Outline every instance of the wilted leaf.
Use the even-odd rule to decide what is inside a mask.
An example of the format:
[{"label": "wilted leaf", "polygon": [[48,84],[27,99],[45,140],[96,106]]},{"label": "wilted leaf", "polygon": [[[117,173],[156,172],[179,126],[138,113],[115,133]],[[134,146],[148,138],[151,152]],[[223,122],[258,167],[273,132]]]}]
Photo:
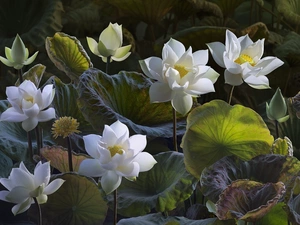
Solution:
[{"label": "wilted leaf", "polygon": [[[50,161],[51,166],[52,166],[57,169],[61,172],[63,173],[65,172],[69,172],[68,152],[68,150],[60,146],[49,146],[41,149],[40,152],[42,156],[43,157],[48,161]],[[87,158],[86,156],[82,154],[78,154],[74,152],[72,152],[72,159],[73,171],[77,172],[82,161]]]},{"label": "wilted leaf", "polygon": [[248,179],[263,183],[272,183],[283,182],[286,188],[289,189],[294,180],[299,173],[300,169],[300,163],[298,159],[294,157],[285,156],[281,155],[269,154],[267,155],[260,155],[248,161],[243,161],[235,156],[226,156],[209,167],[204,169],[201,175],[200,182],[202,193],[209,199],[215,202],[219,199],[219,195],[234,181],[240,179]]},{"label": "wilted leaf", "polygon": [[[41,64],[37,64],[32,67],[26,72],[23,75],[23,79],[29,80],[33,82],[37,88],[38,87],[39,87],[41,79],[42,79],[44,73],[46,68],[45,66]],[[15,84],[15,86],[19,86],[20,84],[19,78]]]},{"label": "wilted leaf", "polygon": [[271,208],[275,206],[285,192],[285,186],[282,182],[272,183],[268,183],[264,184],[259,182],[247,180],[238,180],[231,183],[222,193],[216,205],[218,218],[222,220],[233,219],[237,219],[251,222],[255,222],[261,218],[271,210]]},{"label": "wilted leaf", "polygon": [[273,144],[272,147],[272,153],[277,154],[293,156],[293,148],[292,143],[286,136],[284,139],[280,138],[276,139]]},{"label": "wilted leaf", "polygon": [[181,145],[185,156],[185,164],[188,171],[192,173],[195,177],[199,177],[203,169],[208,166],[227,155],[235,155],[245,160],[249,160],[255,156],[269,153],[273,142],[273,137],[261,117],[254,111],[241,105],[236,105],[232,106],[221,100],[214,100],[196,108],[188,115],[187,122],[187,130],[183,137]]}]

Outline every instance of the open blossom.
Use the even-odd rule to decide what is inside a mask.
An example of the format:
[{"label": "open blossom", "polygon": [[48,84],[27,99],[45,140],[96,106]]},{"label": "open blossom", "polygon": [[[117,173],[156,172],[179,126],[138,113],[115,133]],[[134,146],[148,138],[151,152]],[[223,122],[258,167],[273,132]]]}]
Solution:
[{"label": "open blossom", "polygon": [[58,190],[65,181],[62,179],[56,179],[49,183],[50,179],[50,163],[48,162],[45,163],[39,162],[36,166],[34,170],[34,174],[30,173],[21,161],[19,168],[13,168],[8,178],[0,178],[0,182],[7,190],[0,191],[0,200],[1,200],[17,204],[11,209],[14,215],[24,212],[29,209],[34,202],[33,197],[37,199],[38,204],[42,204],[47,202],[48,196]]},{"label": "open blossom", "polygon": [[38,122],[43,122],[48,121],[55,118],[55,112],[54,108],[49,107],[54,97],[55,91],[52,84],[46,85],[43,90],[37,89],[34,83],[28,80],[24,80],[18,87],[14,86],[10,86],[6,88],[7,99],[12,106],[2,113],[0,117],[0,121],[17,122],[22,122],[22,126],[24,130],[29,131],[33,129],[37,126]]},{"label": "open blossom", "polygon": [[233,86],[241,85],[244,81],[250,86],[256,89],[264,89],[269,88],[269,81],[266,76],[274,70],[281,66],[283,63],[280,59],[270,56],[262,58],[264,51],[264,39],[259,40],[254,42],[250,39],[248,35],[242,36],[238,38],[230,31],[226,29],[226,36],[225,45],[220,42],[214,42],[207,44],[208,47],[214,59],[218,65],[226,69],[224,74],[225,78],[225,82]]},{"label": "open blossom", "polygon": [[199,50],[193,53],[191,46],[186,50],[183,44],[176,40],[171,38],[164,46],[162,52],[162,59],[157,57],[151,57],[140,61],[141,68],[146,76],[152,79],[156,80],[151,86],[149,92],[151,102],[166,102],[170,101],[174,109],[178,112],[184,115],[189,112],[192,107],[193,101],[193,97],[215,91],[213,85],[216,81],[219,75],[213,69],[206,65],[208,61],[208,50]]},{"label": "open blossom", "polygon": [[103,136],[92,134],[83,137],[85,148],[87,152],[93,159],[86,159],[81,162],[78,173],[84,175],[94,177],[101,177],[101,186],[107,195],[117,189],[121,183],[122,176],[130,180],[134,180],[138,176],[139,172],[144,172],[149,170],[157,163],[153,156],[146,152],[142,152],[146,146],[146,136],[137,134],[129,137],[129,131],[126,125],[118,121],[109,126],[105,125]]},{"label": "open blossom", "polygon": [[108,27],[102,31],[102,32],[99,37],[99,42],[98,42],[93,39],[89,37],[87,37],[87,42],[90,49],[92,53],[100,57],[101,57],[104,62],[107,62],[107,57],[111,57],[111,62],[112,60],[117,61],[122,61],[126,59],[131,53],[129,52],[131,48],[131,45],[128,45],[121,47],[123,43],[123,39],[122,26],[115,23],[114,24],[110,23]]},{"label": "open blossom", "polygon": [[35,52],[30,58],[29,56],[29,52],[27,48],[25,46],[22,40],[18,34],[17,35],[13,42],[12,48],[5,47],[5,52],[6,58],[0,56],[0,61],[7,66],[12,67],[14,67],[16,69],[21,69],[24,65],[28,65],[32,63],[35,59],[38,53],[39,52]]}]

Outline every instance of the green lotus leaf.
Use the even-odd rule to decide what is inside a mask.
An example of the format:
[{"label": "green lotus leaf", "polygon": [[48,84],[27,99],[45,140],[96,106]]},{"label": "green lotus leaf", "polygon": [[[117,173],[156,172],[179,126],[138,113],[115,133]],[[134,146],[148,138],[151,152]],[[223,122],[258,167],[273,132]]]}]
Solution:
[{"label": "green lotus leaf", "polygon": [[[29,158],[28,149],[28,143],[27,132],[22,128],[21,123],[18,123],[2,121],[0,123],[0,151],[11,159],[16,162],[25,161],[33,161]],[[45,145],[51,145],[54,143],[49,136],[49,130],[45,130],[43,134],[43,141]],[[4,112],[9,106],[8,100],[0,100],[0,113]],[[32,135],[32,144],[34,149],[36,149],[36,141],[34,133]]]},{"label": "green lotus leaf", "polygon": [[259,182],[247,180],[236,180],[229,185],[222,193],[216,205],[218,218],[222,220],[233,219],[237,219],[251,222],[255,222],[261,218],[270,211],[272,207],[276,205],[279,200],[285,192],[285,186],[282,182],[272,183],[268,183],[264,184]]},{"label": "green lotus leaf", "polygon": [[245,1],[241,0],[210,0],[210,2],[212,2],[218,5],[222,11],[225,18],[226,17],[230,15],[230,14],[234,13],[235,9],[242,3]]},{"label": "green lotus leaf", "polygon": [[291,192],[290,197],[287,204],[287,209],[290,221],[292,221],[294,225],[295,224],[300,224],[300,177],[297,177],[294,184],[293,188]]},{"label": "green lotus leaf", "polygon": [[43,224],[48,225],[55,224],[90,225],[103,224],[106,217],[107,210],[107,206],[101,195],[96,183],[93,180],[86,177],[71,173],[66,173],[53,176],[52,179],[60,178],[65,180],[64,184],[55,192],[48,196],[48,200],[46,204],[42,204],[41,206],[43,214]]},{"label": "green lotus leaf", "polygon": [[[172,38],[176,39],[182,43],[186,46],[192,46],[194,52],[195,51],[200,50],[207,49],[207,43],[214,42],[216,41],[224,43],[225,42],[225,38],[226,28],[224,27],[214,27],[204,26],[200,26],[198,27],[194,27],[186,29],[179,31],[173,35],[172,34]],[[156,50],[161,53],[161,49],[158,49]],[[161,48],[162,48],[163,44],[161,44]]]},{"label": "green lotus leaf", "polygon": [[[50,161],[51,166],[57,169],[61,172],[63,173],[65,172],[69,172],[68,152],[68,149],[66,149],[60,146],[48,146],[46,147],[45,147],[40,150],[41,156],[47,160],[48,161]],[[87,159],[87,156],[82,154],[78,154],[74,152],[72,152],[72,161],[73,171],[77,172],[79,168],[81,162],[85,159]]]},{"label": "green lotus leaf", "polygon": [[[182,153],[174,152],[168,152],[160,153],[154,156],[154,157],[157,162],[150,171],[140,173],[135,182],[124,179],[118,189],[118,213],[124,216],[136,216],[148,214],[153,208],[158,212],[163,212],[172,210],[180,203],[184,201],[191,196],[198,180],[186,171],[183,160],[184,157]],[[111,206],[113,203],[113,194],[106,196]]]},{"label": "green lotus leaf", "polygon": [[118,223],[118,225],[155,225],[159,224],[164,225],[194,225],[228,225],[233,224],[234,221],[230,220],[226,221],[221,221],[216,218],[211,218],[200,220],[191,220],[184,217],[174,216],[170,216],[166,217],[164,216],[160,213],[155,213],[157,214],[150,214],[142,216],[129,218],[125,219],[121,219]]},{"label": "green lotus leaf", "polygon": [[185,164],[188,171],[196,177],[200,177],[202,170],[206,167],[212,164],[223,157],[229,155],[235,155],[245,160],[248,160],[260,154],[265,154],[269,153],[273,142],[273,137],[262,119],[256,112],[249,108],[239,105],[232,106],[221,100],[214,100],[194,109],[187,117],[187,128],[182,140],[181,146],[185,156]]},{"label": "green lotus leaf", "polygon": [[298,159],[294,157],[272,154],[267,155],[260,155],[248,161],[244,161],[235,156],[227,156],[219,160],[211,166],[204,169],[201,175],[200,179],[201,191],[207,198],[215,202],[219,199],[219,196],[233,181],[241,179],[248,179],[263,183],[272,183],[283,182],[287,190],[290,188],[300,170],[300,163]]},{"label": "green lotus leaf", "polygon": [[24,0],[20,1],[16,0],[2,0],[0,10],[0,50],[4,49],[5,46],[9,47],[13,41],[16,34],[18,33],[21,37],[24,43],[30,42],[31,45],[38,47],[44,45],[46,36],[52,36],[56,32],[62,30],[62,23],[61,19],[63,11],[63,7],[60,0],[47,1],[49,0]]},{"label": "green lotus leaf", "polygon": [[290,23],[296,25],[300,25],[300,2],[297,0],[287,0],[289,1],[283,0],[275,0],[275,4],[277,9],[279,13],[281,13],[285,20],[286,20]]},{"label": "green lotus leaf", "polygon": [[[149,80],[144,78],[141,74],[133,72],[121,72],[118,74],[110,76],[99,70],[93,68],[88,70],[80,77],[80,81],[78,89],[79,95],[78,101],[79,107],[85,117],[93,126],[95,130],[100,131],[104,126],[104,124],[111,124],[117,120],[119,120],[127,125],[132,130],[136,133],[145,134],[149,137],[172,137],[172,129],[173,125],[172,120],[172,107],[170,102],[164,103],[150,103],[149,92],[149,88],[151,84]],[[177,129],[178,136],[184,133],[185,127],[183,118],[178,118]]]},{"label": "green lotus leaf", "polygon": [[[23,75],[23,79],[29,80],[33,82],[37,88],[38,86],[39,88],[40,82],[44,74],[46,67],[44,65],[40,64],[37,64],[32,67],[26,72]],[[20,84],[19,78],[15,84],[15,86],[19,86]]]},{"label": "green lotus leaf", "polygon": [[291,67],[300,66],[300,35],[294,32],[289,32],[283,39],[283,43],[279,45],[277,45],[274,49],[274,54],[282,60],[288,63]]},{"label": "green lotus leaf", "polygon": [[285,224],[288,220],[287,214],[284,209],[286,208],[286,206],[284,202],[279,202],[274,206],[272,207],[269,213],[268,213],[263,217],[259,220],[258,224],[262,224],[260,225],[267,224]]},{"label": "green lotus leaf", "polygon": [[53,37],[47,37],[46,42],[46,48],[48,55],[51,60],[56,66],[57,68],[66,73],[66,74],[71,80],[73,82],[77,83],[81,74],[86,70],[93,66],[88,55],[77,38],[66,34],[61,32],[57,32]]},{"label": "green lotus leaf", "polygon": [[115,6],[122,11],[127,15],[136,19],[141,20],[149,24],[154,24],[160,22],[165,15],[169,12],[178,0],[128,0],[125,2],[122,0],[109,0],[108,3],[113,5]]},{"label": "green lotus leaf", "polygon": [[0,178],[3,177],[8,177],[10,173],[13,166],[13,161],[6,155],[1,151],[0,152]]}]

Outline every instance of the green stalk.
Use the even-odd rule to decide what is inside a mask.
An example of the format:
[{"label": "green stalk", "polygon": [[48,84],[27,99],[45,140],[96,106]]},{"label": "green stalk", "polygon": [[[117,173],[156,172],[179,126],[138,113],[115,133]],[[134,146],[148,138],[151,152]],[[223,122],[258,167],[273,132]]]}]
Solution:
[{"label": "green stalk", "polygon": [[231,104],[232,96],[233,94],[234,86],[232,86],[230,92],[229,97],[228,104]]},{"label": "green stalk", "polygon": [[279,124],[277,120],[275,120],[275,124],[276,134],[276,138],[279,138],[279,131],[278,126],[279,128]]},{"label": "green stalk", "polygon": [[40,133],[38,125],[35,127],[35,131],[37,146],[37,155],[40,155],[40,150],[42,145],[41,144],[41,140]]},{"label": "green stalk", "polygon": [[172,110],[173,114],[173,141],[174,149],[177,153],[178,152],[177,139],[177,120],[176,115],[176,111],[173,107],[173,112]]},{"label": "green stalk", "polygon": [[114,192],[114,225],[118,224],[117,223],[117,203],[118,205],[117,200],[117,188]]},{"label": "green stalk", "polygon": [[19,77],[20,85],[23,81],[23,73],[22,68],[18,70]]},{"label": "green stalk", "polygon": [[33,153],[32,140],[31,135],[29,130],[27,133],[28,148],[28,154],[31,161],[33,158]]},{"label": "green stalk", "polygon": [[36,205],[37,205],[38,213],[38,225],[42,225],[42,213],[41,208],[38,202],[36,197],[33,198]]}]

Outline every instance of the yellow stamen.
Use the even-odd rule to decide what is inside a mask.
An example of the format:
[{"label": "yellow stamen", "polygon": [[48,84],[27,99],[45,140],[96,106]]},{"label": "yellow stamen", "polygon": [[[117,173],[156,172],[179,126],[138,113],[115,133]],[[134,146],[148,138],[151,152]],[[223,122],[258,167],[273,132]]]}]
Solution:
[{"label": "yellow stamen", "polygon": [[119,154],[122,155],[123,153],[122,148],[123,150],[122,146],[116,145],[108,147],[109,152],[110,150],[111,156],[112,158],[115,154]]},{"label": "yellow stamen", "polygon": [[186,70],[187,69],[183,66],[179,65],[175,65],[174,68],[175,69],[179,72],[181,78],[182,78],[190,71]]},{"label": "yellow stamen", "polygon": [[53,123],[52,132],[54,138],[58,138],[56,137],[61,136],[64,138],[74,133],[80,133],[80,131],[76,129],[78,129],[79,124],[76,119],[75,119],[71,117],[61,117]]},{"label": "yellow stamen", "polygon": [[234,61],[239,64],[243,64],[243,63],[247,62],[252,66],[256,65],[255,64],[255,63],[251,57],[249,55],[245,54],[242,54],[238,57],[240,58],[238,58]]},{"label": "yellow stamen", "polygon": [[25,97],[25,100],[30,102],[33,103],[33,97],[31,96],[27,97]]}]

